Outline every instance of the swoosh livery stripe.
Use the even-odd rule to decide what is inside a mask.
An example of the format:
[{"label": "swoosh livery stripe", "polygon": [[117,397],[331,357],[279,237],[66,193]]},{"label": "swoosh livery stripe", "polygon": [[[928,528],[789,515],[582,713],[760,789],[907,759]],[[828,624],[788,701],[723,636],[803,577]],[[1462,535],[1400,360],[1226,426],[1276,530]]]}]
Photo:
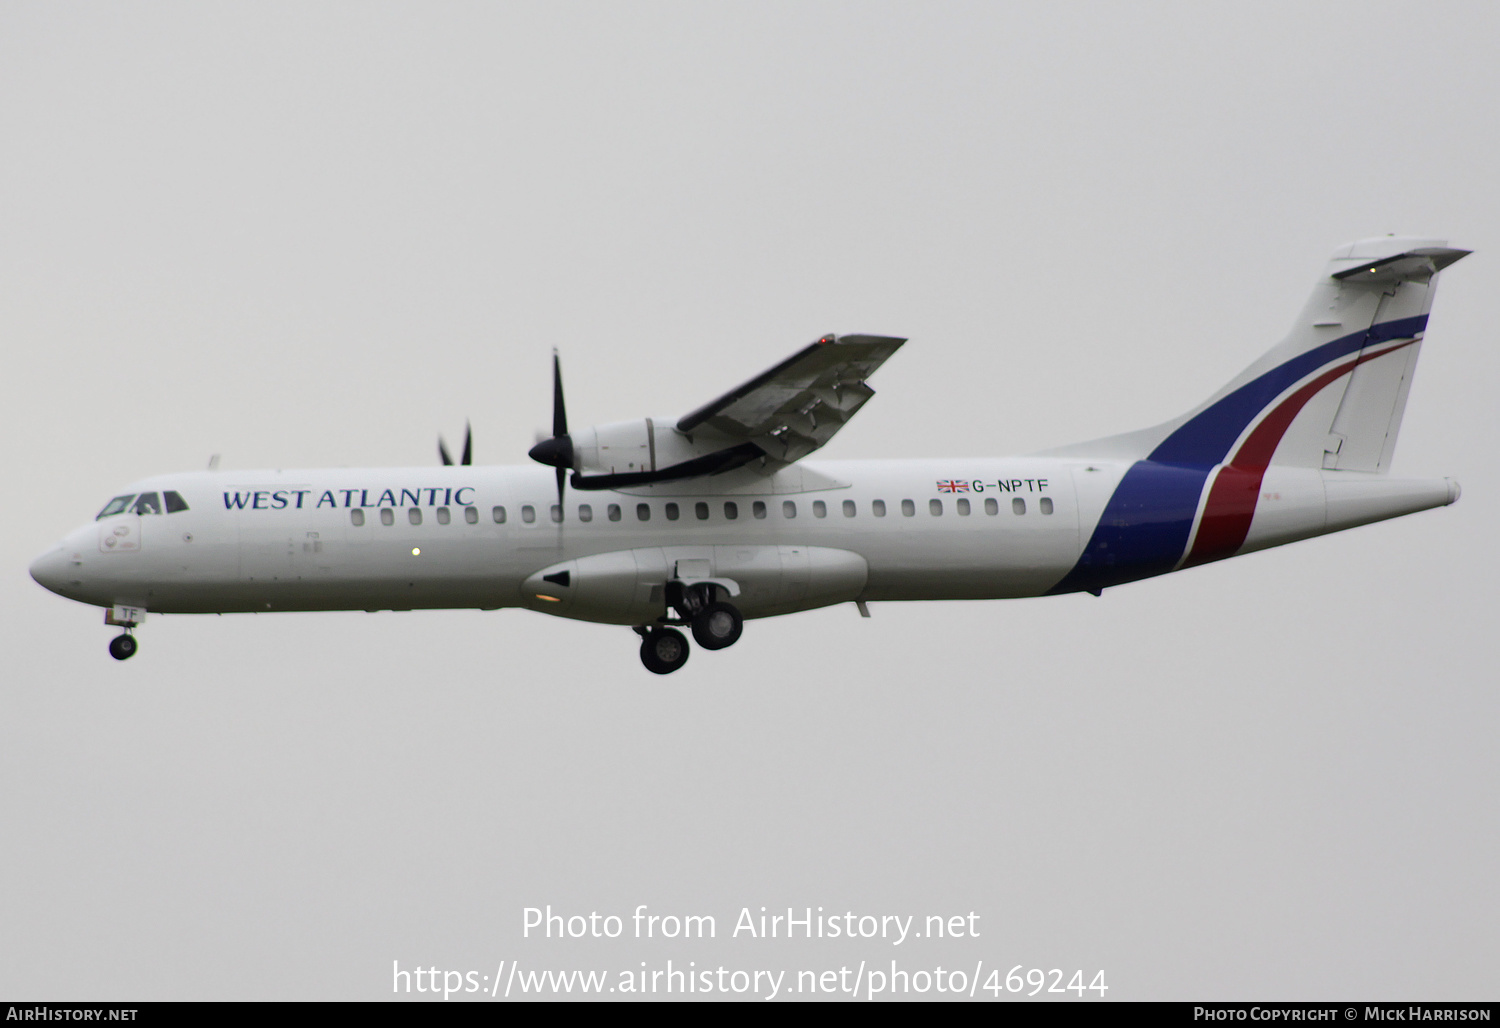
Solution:
[{"label": "swoosh livery stripe", "polygon": [[[1205,556],[1188,562],[1199,563],[1229,555],[1245,541],[1243,532],[1228,553],[1218,552],[1232,541],[1241,524],[1247,534],[1266,464],[1292,420],[1313,395],[1366,359],[1373,359],[1398,347],[1343,363],[1302,387],[1266,414],[1268,408],[1289,389],[1326,366],[1374,345],[1397,340],[1412,341],[1426,329],[1426,314],[1382,323],[1311,349],[1256,377],[1187,420],[1122,476],[1078,562],[1048,594],[1100,589],[1173,571],[1186,553],[1205,486],[1217,465],[1228,464],[1215,480],[1199,531]],[[1240,448],[1234,463],[1227,460],[1232,447],[1262,414],[1266,417]],[[1243,453],[1245,462],[1256,454],[1260,468],[1238,466]],[[1195,540],[1193,558],[1200,552]]]},{"label": "swoosh livery stripe", "polygon": [[1425,330],[1427,315],[1420,315],[1379,324],[1314,348],[1272,369],[1231,393],[1188,420],[1152,451],[1147,459],[1164,463],[1213,466],[1224,462],[1232,446],[1256,417],[1293,385],[1330,363],[1367,347],[1391,341],[1416,337]]},{"label": "swoosh livery stripe", "polygon": [[1280,404],[1251,432],[1230,463],[1222,467],[1215,479],[1190,553],[1183,566],[1195,566],[1234,555],[1244,543],[1250,529],[1262,481],[1273,454],[1295,417],[1317,393],[1361,364],[1412,345],[1413,339],[1373,353],[1367,353],[1330,370],[1299,389]]}]

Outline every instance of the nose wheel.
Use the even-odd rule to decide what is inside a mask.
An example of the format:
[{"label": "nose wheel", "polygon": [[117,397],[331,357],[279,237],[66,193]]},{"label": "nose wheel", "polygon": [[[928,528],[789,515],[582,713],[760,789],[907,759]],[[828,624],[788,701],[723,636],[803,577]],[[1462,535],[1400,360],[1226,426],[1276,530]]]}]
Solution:
[{"label": "nose wheel", "polygon": [[685,664],[689,656],[689,648],[686,638],[680,633],[670,628],[653,628],[644,632],[640,652],[640,657],[644,666],[653,673],[663,675],[676,671]]},{"label": "nose wheel", "polygon": [[108,647],[110,655],[117,660],[125,660],[137,653],[138,643],[131,634],[123,634],[111,640]]}]

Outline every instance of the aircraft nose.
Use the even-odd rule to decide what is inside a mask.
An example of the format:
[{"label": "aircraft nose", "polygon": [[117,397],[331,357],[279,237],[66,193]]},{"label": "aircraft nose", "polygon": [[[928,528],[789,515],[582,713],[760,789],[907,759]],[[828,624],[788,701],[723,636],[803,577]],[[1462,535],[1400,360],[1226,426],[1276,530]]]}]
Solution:
[{"label": "aircraft nose", "polygon": [[59,592],[64,584],[67,567],[67,554],[60,544],[36,559],[30,566],[30,573],[34,580],[50,591]]}]

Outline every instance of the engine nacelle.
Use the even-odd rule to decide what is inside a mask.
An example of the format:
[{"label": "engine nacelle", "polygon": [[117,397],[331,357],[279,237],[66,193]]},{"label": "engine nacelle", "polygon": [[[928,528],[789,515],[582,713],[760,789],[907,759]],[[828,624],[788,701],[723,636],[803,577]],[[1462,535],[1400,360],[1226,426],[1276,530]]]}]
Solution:
[{"label": "engine nacelle", "polygon": [[746,618],[764,617],[853,601],[862,594],[868,575],[867,562],[857,553],[823,547],[750,545],[643,548],[592,555],[545,567],[528,578],[521,589],[527,606],[545,613],[594,622],[634,625],[651,624],[667,612],[666,584],[670,581],[715,583]]},{"label": "engine nacelle", "polygon": [[733,444],[719,433],[704,427],[689,435],[676,429],[672,419],[645,418],[591,427],[571,434],[574,456],[573,468],[584,475],[599,474],[617,475],[655,472],[710,455]]}]

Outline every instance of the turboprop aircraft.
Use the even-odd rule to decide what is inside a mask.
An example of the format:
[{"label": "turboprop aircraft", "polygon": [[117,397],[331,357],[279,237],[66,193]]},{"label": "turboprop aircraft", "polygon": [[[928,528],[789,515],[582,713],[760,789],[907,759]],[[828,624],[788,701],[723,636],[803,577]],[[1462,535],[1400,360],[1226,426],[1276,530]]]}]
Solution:
[{"label": "turboprop aircraft", "polygon": [[683,626],[705,650],[728,648],[740,637],[744,621],[853,601],[867,617],[869,601],[1029,598],[1104,588],[1454,502],[1460,489],[1451,479],[1396,479],[1388,474],[1439,271],[1468,254],[1437,240],[1383,237],[1337,249],[1287,338],[1191,412],[1152,428],[1021,457],[811,462],[803,459],[825,444],[874,394],[866,381],[906,340],[874,335],[825,336],[737,388],[679,417],[649,418],[568,431],[559,364],[554,355],[554,426],[529,454],[541,467],[476,467],[469,437],[457,464],[439,440],[443,467],[189,472],[154,477],[128,485],[30,567],[36,581],[59,595],[106,608],[105,623],[124,629],[108,647],[122,661],[137,651],[133,632],[148,614],[521,607],[572,619],[634,627],[645,667],[661,675],[682,668],[690,653]]}]

